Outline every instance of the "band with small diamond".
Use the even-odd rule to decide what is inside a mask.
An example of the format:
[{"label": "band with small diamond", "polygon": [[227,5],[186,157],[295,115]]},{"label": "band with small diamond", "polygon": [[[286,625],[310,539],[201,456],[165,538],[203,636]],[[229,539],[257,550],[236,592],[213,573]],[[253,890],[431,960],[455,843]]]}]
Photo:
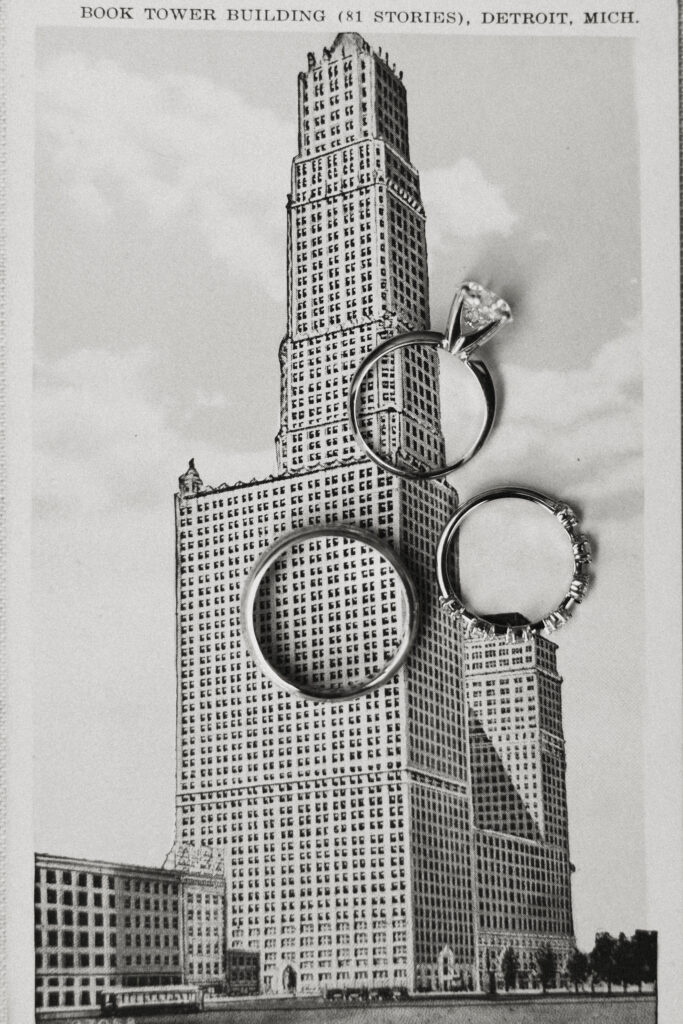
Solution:
[{"label": "band with small diamond", "polygon": [[[511,309],[505,301],[475,282],[465,282],[459,288],[450,310],[445,332],[419,331],[398,335],[385,341],[371,351],[358,368],[351,383],[347,405],[351,427],[358,443],[368,457],[390,473],[409,479],[432,479],[444,477],[469,461],[479,450],[490,433],[495,419],[496,403],[494,386],[487,367],[479,360],[472,360],[473,353],[489,340],[506,323],[512,319]],[[368,374],[380,361],[399,349],[416,345],[426,345],[435,349],[443,349],[458,356],[478,381],[485,399],[484,418],[476,439],[463,456],[448,465],[431,468],[398,465],[398,452],[393,462],[371,446],[361,428],[361,388]]]},{"label": "band with small diamond", "polygon": [[[525,488],[508,486],[492,489],[472,498],[460,507],[445,526],[437,548],[437,575],[441,606],[453,621],[460,624],[466,639],[502,638],[510,643],[523,641],[541,633],[550,634],[563,626],[571,617],[574,610],[587,595],[590,581],[591,547],[589,540],[580,530],[577,515],[565,502],[555,500],[541,493]],[[574,568],[567,592],[557,607],[541,619],[521,626],[504,625],[468,610],[458,594],[450,572],[451,554],[457,533],[465,518],[476,508],[489,502],[504,498],[519,498],[541,505],[554,515],[571,540]]]}]

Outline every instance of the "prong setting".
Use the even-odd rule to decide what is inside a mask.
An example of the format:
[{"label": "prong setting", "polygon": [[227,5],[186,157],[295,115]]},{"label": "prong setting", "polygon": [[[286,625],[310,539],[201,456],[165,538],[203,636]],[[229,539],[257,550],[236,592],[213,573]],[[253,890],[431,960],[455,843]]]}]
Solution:
[{"label": "prong setting", "polygon": [[468,362],[474,352],[492,338],[502,326],[512,320],[512,313],[508,303],[478,283],[469,280],[460,286],[450,310],[443,343],[443,347],[448,351],[459,356],[463,361]]}]

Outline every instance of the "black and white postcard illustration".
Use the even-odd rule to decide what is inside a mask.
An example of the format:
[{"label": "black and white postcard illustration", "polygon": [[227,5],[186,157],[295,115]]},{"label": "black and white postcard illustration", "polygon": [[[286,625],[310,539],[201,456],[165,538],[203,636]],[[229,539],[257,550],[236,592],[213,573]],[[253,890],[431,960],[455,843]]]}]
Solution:
[{"label": "black and white postcard illustration", "polygon": [[407,1022],[673,1024],[681,995],[681,647],[676,5],[659,0],[631,9],[489,7],[478,1],[422,7],[390,0],[294,7],[95,5],[56,0],[6,11],[7,90],[4,626],[4,954],[9,1022],[157,1018],[214,1022]]}]

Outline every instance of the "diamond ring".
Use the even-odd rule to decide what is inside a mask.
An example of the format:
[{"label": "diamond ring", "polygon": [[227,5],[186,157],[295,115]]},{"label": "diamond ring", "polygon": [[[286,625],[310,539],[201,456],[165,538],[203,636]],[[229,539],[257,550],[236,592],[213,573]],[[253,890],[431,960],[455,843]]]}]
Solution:
[{"label": "diamond ring", "polygon": [[[460,286],[450,310],[445,332],[419,331],[397,335],[381,343],[364,360],[358,368],[351,383],[347,405],[352,430],[359,445],[374,462],[392,474],[411,479],[430,479],[443,477],[465,464],[478,452],[488,436],[494,423],[496,406],[494,386],[488,370],[483,362],[472,359],[473,354],[513,317],[508,303],[475,282],[466,282]],[[467,451],[456,461],[446,466],[429,469],[398,464],[398,451],[392,461],[369,443],[361,428],[361,387],[368,374],[380,361],[396,350],[415,345],[425,345],[435,349],[443,349],[458,356],[477,379],[485,399],[484,418],[477,438]],[[366,416],[364,425],[368,434],[370,417]],[[377,425],[376,430],[381,432],[381,425]]]},{"label": "diamond ring", "polygon": [[[567,504],[526,488],[507,486],[486,491],[464,503],[449,520],[442,533],[437,549],[437,577],[440,594],[440,603],[451,619],[461,624],[466,638],[480,639],[502,637],[511,643],[527,639],[533,634],[552,633],[566,623],[588,592],[590,579],[589,571],[592,555],[589,540],[579,529],[578,517]],[[476,508],[489,502],[505,498],[518,498],[541,505],[554,515],[570,539],[574,566],[572,576],[565,596],[556,608],[541,619],[518,627],[504,625],[468,610],[461,599],[451,569],[453,561],[452,554],[458,531],[465,518]]]}]

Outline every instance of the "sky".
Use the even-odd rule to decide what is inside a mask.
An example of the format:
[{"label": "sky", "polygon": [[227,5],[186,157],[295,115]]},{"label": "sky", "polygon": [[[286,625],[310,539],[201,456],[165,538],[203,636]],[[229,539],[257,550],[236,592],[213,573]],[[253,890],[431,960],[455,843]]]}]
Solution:
[{"label": "sky", "polygon": [[[277,348],[285,329],[285,205],[296,142],[296,80],[310,49],[319,54],[334,34],[50,29],[38,32],[36,115],[34,485],[33,552],[36,849],[49,852],[160,865],[172,842],[175,754],[174,490],[191,456],[208,485],[272,473],[279,390]],[[633,626],[642,616],[642,465],[638,139],[633,92],[633,54],[629,39],[469,38],[367,34],[403,70],[409,105],[411,159],[419,171],[427,219],[432,327],[442,327],[457,283],[470,278],[492,287],[512,304],[514,318],[484,352],[500,400],[497,426],[480,455],[450,479],[464,500],[489,486],[510,483],[538,488],[575,506],[596,550],[594,589],[571,623],[556,636],[563,691],[575,922],[579,944],[590,949],[596,929],[630,933],[646,921],[643,825],[642,634]],[[518,503],[484,511],[461,531],[465,590],[479,605],[543,611],[556,601],[561,558],[551,517]],[[471,393],[448,361],[443,364],[444,433],[467,429]],[[539,540],[548,544],[548,560],[538,560]]]}]

